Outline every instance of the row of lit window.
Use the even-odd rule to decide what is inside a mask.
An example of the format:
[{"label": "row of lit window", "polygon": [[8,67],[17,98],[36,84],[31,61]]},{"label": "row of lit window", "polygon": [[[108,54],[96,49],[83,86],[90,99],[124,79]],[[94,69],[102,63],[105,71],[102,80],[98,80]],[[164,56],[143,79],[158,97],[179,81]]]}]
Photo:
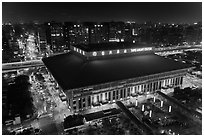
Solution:
[{"label": "row of lit window", "polygon": [[61,34],[57,33],[59,34],[52,34],[50,35],[54,37],[57,36],[63,36],[62,32]]},{"label": "row of lit window", "polygon": [[83,55],[85,55],[85,52],[82,50],[75,47],[74,46],[74,51],[75,51]]}]

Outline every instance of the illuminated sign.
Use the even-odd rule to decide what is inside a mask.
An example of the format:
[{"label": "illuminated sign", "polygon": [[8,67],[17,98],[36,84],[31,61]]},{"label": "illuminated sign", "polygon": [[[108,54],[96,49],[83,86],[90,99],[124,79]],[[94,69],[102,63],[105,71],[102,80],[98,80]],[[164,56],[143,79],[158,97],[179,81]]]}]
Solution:
[{"label": "illuminated sign", "polygon": [[103,50],[101,54],[104,55],[105,55],[105,52]]},{"label": "illuminated sign", "polygon": [[109,51],[109,54],[112,54],[112,51]]},{"label": "illuminated sign", "polygon": [[131,49],[131,52],[136,52],[147,51],[151,51],[152,49],[152,47],[146,47],[148,48],[143,48]]},{"label": "illuminated sign", "polygon": [[97,56],[97,52],[93,52],[93,56]]}]

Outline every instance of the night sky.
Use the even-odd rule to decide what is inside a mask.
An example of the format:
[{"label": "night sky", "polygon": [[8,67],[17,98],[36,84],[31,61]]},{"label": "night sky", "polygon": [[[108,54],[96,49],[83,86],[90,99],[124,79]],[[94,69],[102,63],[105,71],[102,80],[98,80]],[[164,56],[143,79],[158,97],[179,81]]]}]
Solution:
[{"label": "night sky", "polygon": [[3,15],[2,19],[3,23],[8,22],[24,22],[22,23],[33,21],[43,22],[50,21],[94,21],[98,22],[105,21],[134,21],[140,23],[147,21],[157,22],[174,23],[191,23],[195,22],[202,21],[202,2],[188,2],[172,3],[166,2],[160,3],[156,2],[152,3],[148,2],[144,3],[134,2],[135,3],[125,2],[110,3],[101,2],[97,2],[93,3],[87,2],[84,3],[80,2],[73,3],[67,2],[51,2],[47,3],[35,2],[36,3],[30,2],[17,2],[19,3],[13,2],[3,2],[2,5],[2,15]]}]

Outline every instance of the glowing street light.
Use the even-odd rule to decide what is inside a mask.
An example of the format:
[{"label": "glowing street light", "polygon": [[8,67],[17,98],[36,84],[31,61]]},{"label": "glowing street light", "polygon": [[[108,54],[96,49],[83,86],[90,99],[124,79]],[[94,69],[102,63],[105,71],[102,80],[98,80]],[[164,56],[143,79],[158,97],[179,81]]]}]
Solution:
[{"label": "glowing street light", "polygon": [[161,101],[161,107],[163,107],[163,101]]},{"label": "glowing street light", "polygon": [[149,115],[150,119],[152,115],[152,110],[150,110]]},{"label": "glowing street light", "polygon": [[173,111],[171,110],[172,108],[170,105],[169,108],[169,112]]},{"label": "glowing street light", "polygon": [[144,105],[142,105],[142,111],[144,111]]},{"label": "glowing street light", "polygon": [[134,105],[138,106],[138,100],[136,98],[136,104]]}]

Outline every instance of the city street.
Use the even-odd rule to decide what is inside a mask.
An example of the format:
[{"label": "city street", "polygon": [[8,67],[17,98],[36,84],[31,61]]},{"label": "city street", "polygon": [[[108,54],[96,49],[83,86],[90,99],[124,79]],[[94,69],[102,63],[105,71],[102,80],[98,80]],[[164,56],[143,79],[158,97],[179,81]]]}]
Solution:
[{"label": "city street", "polygon": [[193,87],[202,88],[202,79],[199,78],[193,75],[189,74],[188,74],[184,77],[183,82],[183,87],[182,85],[183,88],[188,87]]}]

